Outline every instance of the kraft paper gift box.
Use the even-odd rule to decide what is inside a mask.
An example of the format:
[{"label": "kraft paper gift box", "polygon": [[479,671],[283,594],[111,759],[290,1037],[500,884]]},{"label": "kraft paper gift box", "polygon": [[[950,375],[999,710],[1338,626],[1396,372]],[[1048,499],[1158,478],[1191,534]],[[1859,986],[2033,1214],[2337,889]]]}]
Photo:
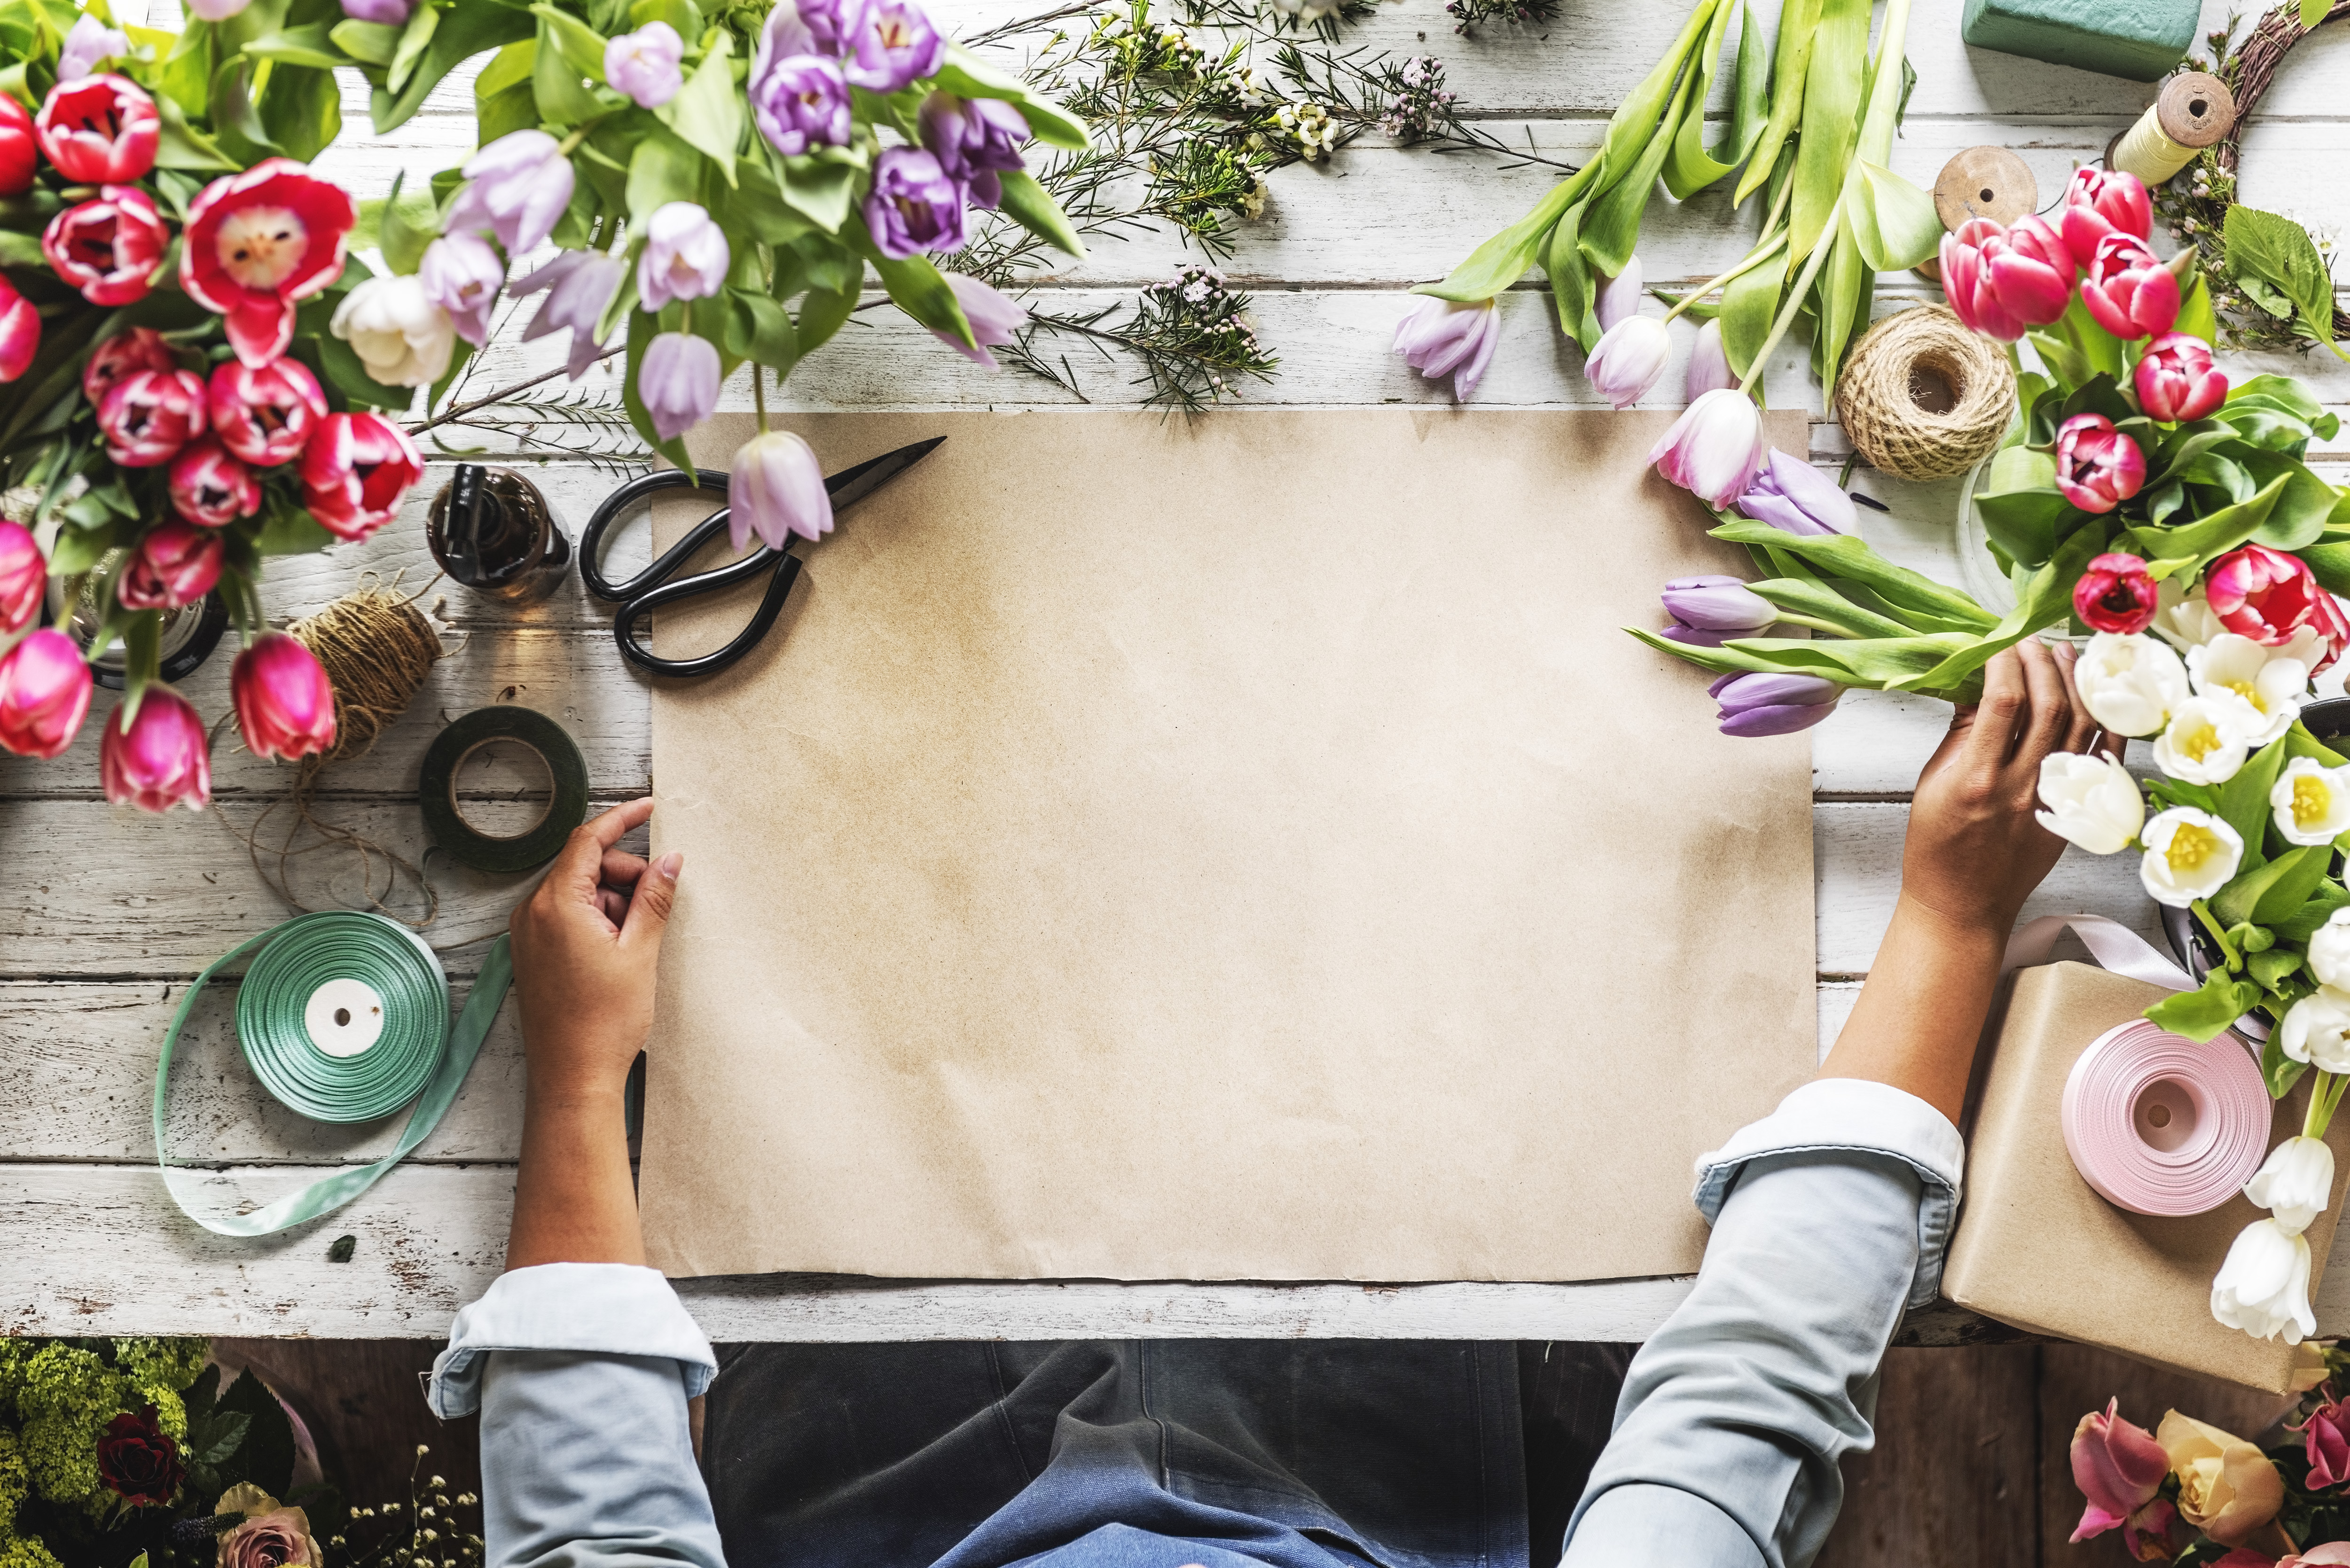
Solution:
[{"label": "kraft paper gift box", "polygon": [[[2076,961],[2059,962],[2020,971],[1971,1116],[1965,1197],[1942,1282],[1944,1295],[1965,1307],[2019,1328],[2107,1348],[2147,1362],[2281,1393],[2288,1390],[2299,1353],[2281,1342],[2261,1341],[2219,1324],[2210,1314],[2210,1283],[2239,1231],[2266,1215],[2240,1194],[2214,1210],[2183,1218],[2133,1214],[2106,1200],[2081,1178],[2068,1153],[2058,1114],[2064,1085],[2075,1061],[2102,1034],[2137,1017],[2166,991]],[[2313,1299],[2328,1256],[2350,1167],[2350,1117],[2336,1117],[2326,1137],[2337,1159],[2333,1203],[2309,1228]],[[2307,1078],[2276,1106],[2270,1146],[2301,1131],[2309,1085]]]}]

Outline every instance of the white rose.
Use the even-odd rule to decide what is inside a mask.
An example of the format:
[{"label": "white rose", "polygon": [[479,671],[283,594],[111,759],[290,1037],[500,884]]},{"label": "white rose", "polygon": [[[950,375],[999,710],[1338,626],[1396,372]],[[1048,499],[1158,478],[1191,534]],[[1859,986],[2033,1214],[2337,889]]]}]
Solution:
[{"label": "white rose", "polygon": [[449,370],[455,337],[454,324],[444,309],[430,301],[419,275],[381,275],[362,282],[347,296],[329,322],[333,335],[348,342],[373,379],[387,386],[416,387],[432,385]]},{"label": "white rose", "polygon": [[2240,715],[2235,706],[2203,697],[2192,697],[2174,707],[2168,726],[2153,743],[2154,761],[2168,777],[2190,784],[2220,784],[2233,777],[2247,759],[2248,749],[2244,734],[2238,725]]},{"label": "white rose", "polygon": [[2323,986],[2342,988],[2350,992],[2350,909],[2336,910],[2327,922],[2314,932],[2307,946],[2307,962],[2312,972]]},{"label": "white rose", "polygon": [[2176,807],[2161,812],[2147,823],[2138,836],[2147,851],[2141,864],[2141,881],[2149,896],[2168,907],[2185,908],[2216,892],[2235,876],[2244,848],[2240,836],[2226,822],[2193,807]]},{"label": "white rose", "polygon": [[2085,705],[2104,730],[2117,735],[2146,736],[2162,730],[2172,710],[2190,695],[2187,670],[2178,655],[2164,644],[2141,634],[2094,634],[2074,669],[2075,681]]},{"label": "white rose", "polygon": [[2196,694],[2219,703],[2235,715],[2235,723],[2249,747],[2259,748],[2282,736],[2296,719],[2308,690],[2308,665],[2238,634],[2223,632],[2204,645],[2189,650],[2186,659]]},{"label": "white rose", "polygon": [[2289,1138],[2275,1148],[2244,1189],[2246,1197],[2255,1205],[2271,1210],[2280,1227],[2299,1233],[2330,1204],[2335,1163],[2330,1147],[2323,1139],[2303,1136]]},{"label": "white rose", "polygon": [[2279,832],[2290,842],[2301,846],[2325,845],[2350,828],[2350,767],[2328,769],[2310,757],[2290,758],[2269,794],[2273,821]]},{"label": "white rose", "polygon": [[2040,826],[2091,853],[2104,855],[2120,851],[2136,837],[2145,820],[2145,806],[2137,782],[2119,763],[2106,755],[2056,753],[2044,757],[2039,774],[2038,798],[2046,809],[2036,814]]},{"label": "white rose", "polygon": [[2270,1218],[2250,1225],[2237,1238],[2212,1284],[2211,1311],[2218,1322],[2262,1339],[2275,1339],[2281,1333],[2288,1345],[2296,1345],[2315,1331],[2308,1297],[2311,1252],[2306,1238]]}]

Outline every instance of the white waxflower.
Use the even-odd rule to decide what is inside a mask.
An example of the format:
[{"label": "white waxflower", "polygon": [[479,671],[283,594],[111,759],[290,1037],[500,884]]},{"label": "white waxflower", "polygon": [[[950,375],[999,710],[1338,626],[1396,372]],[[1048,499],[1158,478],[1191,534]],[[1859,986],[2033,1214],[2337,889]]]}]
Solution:
[{"label": "white waxflower", "polygon": [[2292,1137],[2278,1145],[2244,1189],[2246,1197],[2257,1206],[2272,1210],[2277,1223],[2290,1231],[2301,1231],[2329,1205],[2335,1165],[2331,1148],[2323,1139],[2303,1136]]},{"label": "white waxflower", "polygon": [[2307,963],[2312,972],[2323,986],[2342,988],[2350,992],[2350,909],[2336,910],[2325,924],[2313,933],[2307,946]]},{"label": "white waxflower", "polygon": [[2218,1322],[2262,1340],[2282,1337],[2291,1345],[2315,1333],[2308,1295],[2311,1253],[2306,1238],[2271,1219],[2254,1222],[2238,1236],[2212,1284],[2211,1311]]},{"label": "white waxflower", "polygon": [[2233,777],[2245,763],[2248,750],[2244,734],[2238,725],[2238,708],[2210,698],[2192,697],[2174,707],[2168,725],[2153,743],[2154,762],[2171,778],[2191,784],[2220,784]]},{"label": "white waxflower", "polygon": [[2291,843],[2302,846],[2324,846],[2350,828],[2350,766],[2329,769],[2310,757],[2289,758],[2270,794],[2273,821],[2279,832]]},{"label": "white waxflower", "polygon": [[2146,824],[2139,836],[2146,851],[2141,866],[2141,881],[2149,896],[2168,907],[2185,908],[2216,892],[2235,876],[2243,851],[2241,837],[2226,822],[2199,809],[2182,806],[2162,811]]},{"label": "white waxflower", "polygon": [[387,386],[417,387],[434,383],[449,369],[455,337],[454,323],[446,311],[428,298],[422,279],[415,275],[377,276],[362,282],[347,296],[329,321],[333,335],[349,343],[373,379]]},{"label": "white waxflower", "polygon": [[2191,681],[2198,695],[2230,708],[2236,713],[2236,725],[2249,746],[2257,749],[2282,736],[2295,721],[2308,691],[2308,665],[2236,633],[2223,632],[2186,655]]},{"label": "white waxflower", "polygon": [[2105,855],[2120,851],[2135,838],[2145,822],[2145,806],[2137,782],[2119,763],[2104,753],[2087,754],[2054,753],[2043,759],[2038,782],[2038,796],[2044,808],[2035,817],[2042,826],[2092,854]]},{"label": "white waxflower", "polygon": [[2103,729],[2116,735],[2149,736],[2165,728],[2172,710],[2190,696],[2188,671],[2176,652],[2158,640],[2139,634],[2094,634],[2074,669],[2075,682],[2085,707]]},{"label": "white waxflower", "polygon": [[2350,1072],[2350,993],[2323,984],[2318,991],[2293,1003],[2279,1024],[2276,1038],[2280,1052],[2293,1061],[2308,1064],[2330,1073]]}]

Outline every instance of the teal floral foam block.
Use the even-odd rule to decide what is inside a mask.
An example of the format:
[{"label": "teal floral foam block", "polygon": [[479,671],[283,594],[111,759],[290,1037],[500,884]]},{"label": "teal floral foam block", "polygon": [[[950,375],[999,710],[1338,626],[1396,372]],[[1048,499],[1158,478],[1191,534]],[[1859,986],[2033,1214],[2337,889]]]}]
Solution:
[{"label": "teal floral foam block", "polygon": [[2137,80],[2155,80],[2177,66],[2191,45],[2199,13],[2199,0],[1968,0],[1962,22],[1962,38],[1969,45]]}]

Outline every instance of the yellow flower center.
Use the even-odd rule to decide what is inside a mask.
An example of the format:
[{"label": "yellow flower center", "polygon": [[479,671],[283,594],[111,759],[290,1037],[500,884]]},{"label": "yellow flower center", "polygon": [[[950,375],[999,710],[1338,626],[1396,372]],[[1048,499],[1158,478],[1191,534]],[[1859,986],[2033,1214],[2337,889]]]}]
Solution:
[{"label": "yellow flower center", "polygon": [[253,206],[231,213],[223,220],[216,234],[216,252],[222,267],[234,282],[244,286],[265,291],[276,289],[301,264],[307,250],[307,227],[296,213],[283,207]]},{"label": "yellow flower center", "polygon": [[2269,713],[2270,710],[2259,693],[2253,682],[2246,680],[2223,682],[2227,689],[2245,699],[2256,711],[2265,715]]},{"label": "yellow flower center", "polygon": [[2191,761],[2199,763],[2223,745],[2223,740],[2216,724],[2206,723],[2199,727],[2183,732],[2178,738],[2177,749]]},{"label": "yellow flower center", "polygon": [[2175,873],[2189,873],[2194,872],[2220,850],[2218,836],[2200,825],[2189,823],[2178,826],[2172,836],[2165,852],[2167,862]]},{"label": "yellow flower center", "polygon": [[2297,826],[2305,830],[2317,826],[2328,817],[2332,809],[2332,791],[2321,779],[2303,774],[2293,781],[2291,809]]}]

